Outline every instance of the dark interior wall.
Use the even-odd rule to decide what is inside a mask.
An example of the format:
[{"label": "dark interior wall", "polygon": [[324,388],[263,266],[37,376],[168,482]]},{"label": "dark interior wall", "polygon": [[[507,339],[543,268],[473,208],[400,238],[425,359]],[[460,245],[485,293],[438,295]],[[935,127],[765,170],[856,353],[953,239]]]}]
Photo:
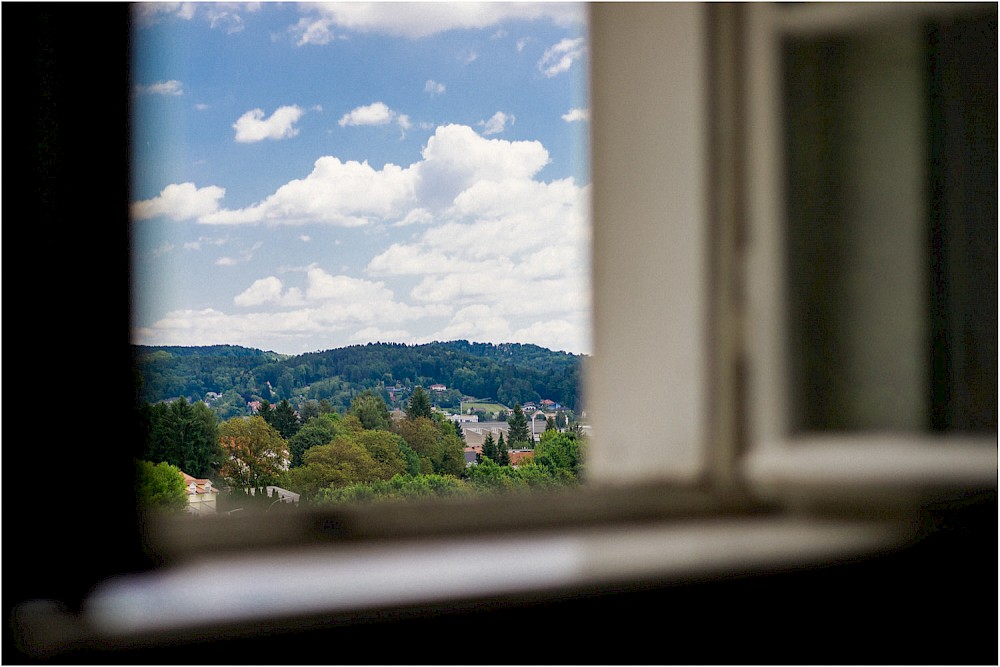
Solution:
[{"label": "dark interior wall", "polygon": [[128,458],[132,376],[128,343],[129,285],[127,130],[128,116],[127,5],[123,3],[43,3],[6,3],[3,8],[3,190],[4,240],[7,260],[3,293],[6,322],[4,333],[7,438],[2,449],[5,498],[4,510],[3,599],[5,612],[23,598],[53,598],[75,606],[94,583],[109,574],[145,566],[138,540],[131,464]]}]

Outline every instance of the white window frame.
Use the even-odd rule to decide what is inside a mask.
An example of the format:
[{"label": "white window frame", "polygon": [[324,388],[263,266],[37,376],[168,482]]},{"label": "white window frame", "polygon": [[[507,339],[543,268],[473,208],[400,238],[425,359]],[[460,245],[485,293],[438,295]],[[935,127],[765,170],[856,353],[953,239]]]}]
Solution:
[{"label": "white window frame", "polygon": [[784,304],[782,236],[784,226],[782,176],[779,43],[783,34],[802,35],[865,28],[881,21],[906,22],[968,10],[959,3],[806,3],[790,11],[771,3],[748,3],[747,8],[751,39],[747,40],[748,86],[748,161],[755,166],[748,174],[748,211],[752,239],[747,258],[747,316],[749,326],[751,447],[744,472],[755,488],[767,494],[821,493],[825,490],[866,489],[904,485],[942,485],[995,486],[997,481],[997,436],[988,437],[887,432],[793,434],[789,421],[788,378],[789,351],[783,341]]}]

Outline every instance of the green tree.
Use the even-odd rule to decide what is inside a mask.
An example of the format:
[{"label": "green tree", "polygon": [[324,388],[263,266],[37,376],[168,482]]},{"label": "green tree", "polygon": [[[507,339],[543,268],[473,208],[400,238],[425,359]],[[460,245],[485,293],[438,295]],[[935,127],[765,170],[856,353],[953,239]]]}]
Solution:
[{"label": "green tree", "polygon": [[507,445],[504,440],[503,433],[501,432],[498,439],[497,446],[498,455],[497,462],[500,466],[510,466],[510,458]]},{"label": "green tree", "polygon": [[406,415],[408,419],[414,420],[420,417],[432,418],[431,402],[428,394],[422,386],[417,385],[414,389],[407,406]]},{"label": "green tree", "polygon": [[516,448],[529,447],[534,444],[532,436],[528,426],[528,421],[519,402],[515,404],[512,413],[507,420],[509,428],[508,433],[508,441],[511,448]]},{"label": "green tree", "polygon": [[487,433],[484,439],[482,450],[482,456],[489,459],[495,463],[498,461],[498,451],[496,443],[493,437],[492,433]]},{"label": "green tree", "polygon": [[154,463],[139,459],[136,463],[136,490],[138,507],[146,511],[176,513],[183,512],[188,505],[188,498],[183,476],[179,468],[166,462]]},{"label": "green tree", "polygon": [[365,429],[374,430],[374,429],[389,430],[391,425],[391,419],[388,408],[384,399],[369,388],[352,399],[349,412],[360,420]]},{"label": "green tree", "polygon": [[554,478],[562,482],[568,482],[578,479],[582,466],[582,453],[583,437],[572,431],[565,432],[551,431],[545,431],[536,446],[534,456],[534,462],[538,465],[545,467]]},{"label": "green tree", "polygon": [[403,448],[407,446],[405,442],[399,435],[383,430],[365,430],[355,436],[355,440],[360,443],[379,464],[381,469],[377,476],[382,479],[387,479],[393,476],[407,471],[408,465],[403,453]]},{"label": "green tree", "polygon": [[276,483],[287,468],[289,457],[288,445],[278,432],[259,415],[248,417],[239,417],[228,420],[219,426],[219,442],[225,455],[221,470],[222,476],[234,487],[249,493],[251,489],[259,489]]},{"label": "green tree", "polygon": [[274,408],[269,422],[279,433],[286,441],[295,435],[301,427],[301,425],[293,407],[287,399],[282,399]]},{"label": "green tree", "polygon": [[288,442],[290,455],[290,467],[294,468],[303,465],[303,454],[312,447],[328,444],[340,431],[338,427],[339,419],[331,419],[329,415],[325,415],[310,418]]},{"label": "green tree", "polygon": [[288,471],[284,477],[291,490],[301,493],[306,499],[311,499],[323,488],[336,487],[387,479],[401,471],[379,461],[360,443],[352,435],[338,435],[329,444],[310,448],[304,455],[304,465]]},{"label": "green tree", "polygon": [[557,428],[554,417],[548,417],[546,420],[545,430],[548,431],[553,430],[557,430]]},{"label": "green tree", "polygon": [[222,453],[218,446],[217,435],[218,420],[214,411],[201,401],[190,403],[183,397],[168,405],[161,403],[152,406],[146,405],[140,409],[140,420],[143,430],[144,445],[140,454],[141,458],[155,463],[166,462],[195,477],[208,477],[216,472],[221,462]]}]

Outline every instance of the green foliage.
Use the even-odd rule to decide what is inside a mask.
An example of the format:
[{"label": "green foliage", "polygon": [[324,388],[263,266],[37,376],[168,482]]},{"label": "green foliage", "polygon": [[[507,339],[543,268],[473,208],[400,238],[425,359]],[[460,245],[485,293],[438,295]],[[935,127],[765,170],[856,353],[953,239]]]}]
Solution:
[{"label": "green foliage", "polygon": [[455,434],[454,429],[447,420],[438,421],[425,417],[419,417],[415,419],[403,419],[393,427],[409,447],[417,453],[421,461],[421,471],[443,474],[461,475],[465,469],[464,456],[464,444]]},{"label": "green foliage", "polygon": [[487,458],[495,463],[499,460],[497,444],[493,437],[492,433],[487,433],[484,439],[482,450],[482,455],[484,459]]},{"label": "green foliage", "polygon": [[541,435],[534,452],[534,464],[545,467],[554,478],[566,482],[576,481],[579,477],[582,467],[582,453],[585,437],[571,431],[563,432],[548,430]]},{"label": "green foliage", "polygon": [[507,420],[509,428],[508,433],[508,440],[510,448],[514,449],[534,446],[534,442],[528,425],[528,421],[524,413],[520,403],[515,403],[512,413]]},{"label": "green foliage", "polygon": [[468,469],[466,479],[473,489],[479,493],[498,493],[547,489],[558,485],[559,481],[550,474],[548,470],[533,463],[526,463],[516,468],[500,465],[489,459],[484,458],[482,462]]},{"label": "green foliage", "polygon": [[309,448],[330,443],[336,435],[341,432],[338,428],[339,419],[335,421],[325,416],[318,416],[310,419],[302,427],[288,442],[290,457],[290,467],[294,468],[303,464],[303,455]]},{"label": "green foliage", "polygon": [[417,475],[402,474],[395,476],[389,480],[364,483],[338,488],[327,488],[320,491],[313,502],[318,505],[333,505],[341,503],[362,503],[452,497],[468,495],[472,492],[466,483],[453,476],[433,474]]},{"label": "green foliage", "polygon": [[504,440],[503,433],[500,433],[497,443],[497,464],[501,466],[510,466],[510,457],[508,447]]},{"label": "green foliage", "polygon": [[140,460],[136,462],[136,490],[138,506],[145,511],[176,513],[183,512],[188,505],[187,490],[180,468],[165,462],[154,464],[150,461]]},{"label": "green foliage", "polygon": [[283,399],[271,410],[271,418],[269,422],[281,435],[284,439],[288,440],[298,432],[301,427],[298,417],[287,399]]},{"label": "green foliage", "polygon": [[[293,356],[232,346],[188,347],[164,347],[132,346],[136,365],[142,380],[138,385],[141,400],[152,403],[183,396],[192,402],[203,399],[209,390],[226,396],[224,419],[246,413],[246,402],[257,396],[272,401],[282,397],[298,405],[302,416],[304,400],[328,400],[334,409],[347,410],[353,397],[365,389],[376,390],[399,381],[405,386],[441,383],[466,396],[495,397],[507,404],[550,398],[572,409],[577,405],[583,356],[548,350],[537,346],[514,344],[498,345],[455,341],[413,345],[383,343],[353,346]],[[442,405],[453,405],[456,395],[442,396]],[[242,397],[242,402],[231,400],[233,391]],[[276,393],[272,394],[266,383],[270,382]],[[222,403],[212,407],[223,409]]]},{"label": "green foliage", "polygon": [[429,396],[422,386],[417,385],[414,389],[407,406],[406,413],[407,419],[414,420],[423,417],[430,419],[432,416],[431,404]]},{"label": "green foliage", "polygon": [[144,404],[139,407],[139,436],[142,440],[141,452],[137,452],[139,458],[153,462],[166,462],[195,477],[208,477],[218,470],[223,455],[217,440],[217,419],[214,412],[202,402],[190,403],[183,397],[167,405],[162,403],[152,405]]},{"label": "green foliage", "polygon": [[364,391],[352,400],[349,413],[357,417],[365,429],[375,429],[388,430],[391,425],[391,419],[388,408],[384,399],[373,391],[369,389]]},{"label": "green foliage", "polygon": [[219,442],[225,455],[221,470],[222,476],[234,487],[246,490],[276,484],[286,468],[289,455],[287,443],[276,430],[259,416],[233,418],[219,425]]}]

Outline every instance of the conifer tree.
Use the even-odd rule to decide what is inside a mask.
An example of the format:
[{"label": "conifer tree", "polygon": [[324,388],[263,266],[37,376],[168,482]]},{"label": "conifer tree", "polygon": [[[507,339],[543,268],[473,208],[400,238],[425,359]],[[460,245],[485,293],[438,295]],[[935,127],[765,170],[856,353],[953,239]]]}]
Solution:
[{"label": "conifer tree", "polygon": [[507,445],[504,440],[503,434],[501,432],[497,443],[498,457],[497,463],[502,466],[509,466],[511,462]]},{"label": "conifer tree", "polygon": [[406,415],[408,419],[413,420],[422,417],[432,418],[431,404],[429,396],[424,388],[418,385],[414,389],[407,406]]},{"label": "conifer tree", "polygon": [[495,464],[498,460],[498,452],[497,445],[493,437],[492,433],[487,433],[484,440],[482,457],[491,459]]},{"label": "conifer tree", "polygon": [[521,447],[527,447],[533,444],[533,439],[530,431],[528,427],[528,422],[520,403],[516,403],[514,407],[511,416],[506,420],[509,426],[508,435],[508,441],[512,448]]}]

